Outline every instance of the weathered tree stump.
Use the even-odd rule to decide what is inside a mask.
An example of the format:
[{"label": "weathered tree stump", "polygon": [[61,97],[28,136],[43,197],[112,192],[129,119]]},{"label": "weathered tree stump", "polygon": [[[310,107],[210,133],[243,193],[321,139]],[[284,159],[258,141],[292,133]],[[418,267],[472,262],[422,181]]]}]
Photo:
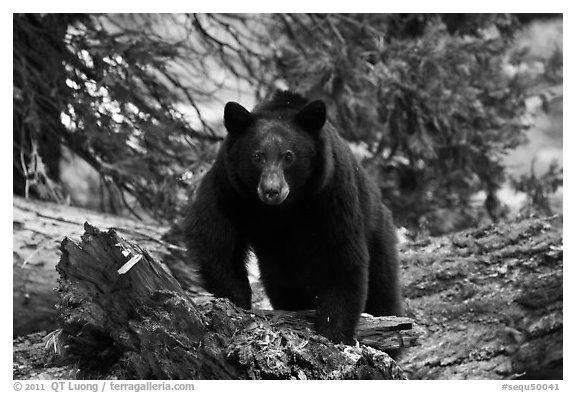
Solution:
[{"label": "weathered tree stump", "polygon": [[[80,244],[68,238],[62,242],[62,256],[57,268],[60,275],[60,331],[51,338],[59,351],[61,362],[78,364],[85,375],[94,376],[95,371],[102,376],[145,379],[229,379],[233,378],[328,379],[373,378],[396,379],[405,377],[403,372],[390,357],[380,350],[361,344],[355,347],[335,345],[313,331],[309,312],[293,313],[239,309],[226,300],[207,297],[202,301],[192,300],[174,278],[142,248],[123,239],[113,230],[102,232],[87,223]],[[414,345],[416,334],[409,319],[405,318],[363,316],[357,337],[383,350]]]}]

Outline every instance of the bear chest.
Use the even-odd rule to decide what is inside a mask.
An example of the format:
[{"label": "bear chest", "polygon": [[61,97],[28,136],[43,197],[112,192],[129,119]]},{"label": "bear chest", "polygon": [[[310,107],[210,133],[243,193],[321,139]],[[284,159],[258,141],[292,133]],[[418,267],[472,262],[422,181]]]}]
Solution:
[{"label": "bear chest", "polygon": [[304,259],[315,254],[326,242],[321,233],[327,233],[323,228],[323,220],[318,216],[318,212],[312,212],[308,210],[281,212],[268,211],[264,210],[253,214],[243,222],[239,229],[244,235],[259,257],[269,257],[279,259],[287,258],[293,261]]}]

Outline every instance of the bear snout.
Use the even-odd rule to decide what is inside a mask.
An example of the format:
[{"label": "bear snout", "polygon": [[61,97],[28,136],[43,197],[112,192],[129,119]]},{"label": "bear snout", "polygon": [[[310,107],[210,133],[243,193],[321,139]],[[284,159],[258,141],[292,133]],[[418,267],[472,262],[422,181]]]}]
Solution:
[{"label": "bear snout", "polygon": [[258,195],[261,201],[269,205],[277,205],[281,204],[285,200],[289,193],[289,188],[282,175],[274,174],[263,175],[258,186]]}]

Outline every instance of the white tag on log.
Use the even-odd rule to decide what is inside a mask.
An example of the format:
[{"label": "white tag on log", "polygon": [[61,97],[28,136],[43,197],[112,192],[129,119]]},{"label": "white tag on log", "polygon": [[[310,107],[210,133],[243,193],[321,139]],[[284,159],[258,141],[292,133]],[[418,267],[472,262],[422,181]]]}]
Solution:
[{"label": "white tag on log", "polygon": [[141,254],[138,254],[134,256],[122,266],[118,269],[118,274],[124,274],[128,272],[136,263],[138,263],[142,256]]}]

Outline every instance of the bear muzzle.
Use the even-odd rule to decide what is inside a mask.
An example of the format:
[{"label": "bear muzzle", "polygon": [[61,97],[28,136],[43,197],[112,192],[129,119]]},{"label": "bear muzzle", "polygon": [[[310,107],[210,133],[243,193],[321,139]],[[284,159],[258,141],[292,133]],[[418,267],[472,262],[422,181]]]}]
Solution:
[{"label": "bear muzzle", "polygon": [[279,205],[286,199],[289,193],[289,187],[282,175],[277,173],[272,173],[266,174],[265,172],[262,176],[257,189],[258,195],[261,201],[269,205]]}]

